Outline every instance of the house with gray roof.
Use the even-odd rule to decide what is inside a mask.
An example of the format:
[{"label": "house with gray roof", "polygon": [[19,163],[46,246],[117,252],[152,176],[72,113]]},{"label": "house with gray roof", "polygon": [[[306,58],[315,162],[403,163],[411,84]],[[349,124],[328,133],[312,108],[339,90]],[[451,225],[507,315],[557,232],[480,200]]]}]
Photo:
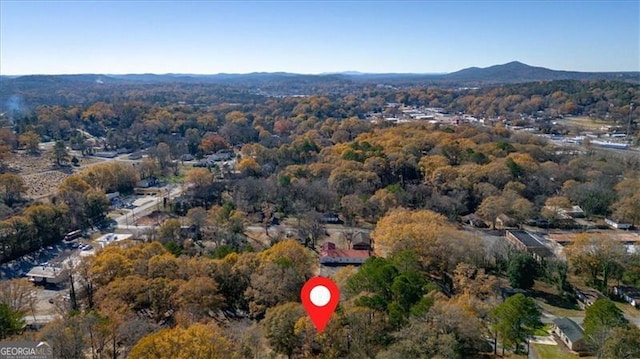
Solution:
[{"label": "house with gray roof", "polygon": [[538,262],[554,258],[553,252],[546,246],[542,242],[536,235],[524,230],[507,230],[505,234],[507,241],[513,245],[518,250],[530,253]]},{"label": "house with gray roof", "polygon": [[557,336],[556,340],[559,340],[571,350],[575,352],[584,352],[588,349],[585,341],[583,329],[574,321],[565,317],[557,318],[553,320],[554,325],[552,332]]}]

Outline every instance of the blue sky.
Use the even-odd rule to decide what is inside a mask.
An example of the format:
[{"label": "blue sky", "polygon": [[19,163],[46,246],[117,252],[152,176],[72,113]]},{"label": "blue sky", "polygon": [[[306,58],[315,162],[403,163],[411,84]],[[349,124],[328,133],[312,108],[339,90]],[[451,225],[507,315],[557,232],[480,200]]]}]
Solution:
[{"label": "blue sky", "polygon": [[201,1],[195,2],[141,1],[27,1],[0,0],[0,74],[127,73],[197,73],[201,74],[287,71],[301,73],[315,73],[345,71],[380,72],[450,72],[472,66],[484,67],[516,60],[532,65],[564,70],[591,71],[640,71],[640,6],[638,1],[372,1]]}]

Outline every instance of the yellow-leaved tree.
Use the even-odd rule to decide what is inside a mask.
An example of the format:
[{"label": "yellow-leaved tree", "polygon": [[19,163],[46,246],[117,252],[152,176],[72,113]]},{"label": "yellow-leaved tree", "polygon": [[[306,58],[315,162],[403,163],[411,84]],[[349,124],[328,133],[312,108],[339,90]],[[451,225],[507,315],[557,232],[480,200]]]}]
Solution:
[{"label": "yellow-leaved tree", "polygon": [[315,260],[311,251],[294,240],[285,240],[279,242],[270,248],[258,254],[259,264],[252,274],[249,288],[245,291],[245,297],[248,301],[251,315],[257,318],[261,318],[267,309],[282,303],[297,301],[302,287],[306,281],[314,275],[316,266]]},{"label": "yellow-leaved tree", "polygon": [[133,348],[129,354],[129,358],[136,359],[224,359],[234,358],[234,348],[232,343],[224,336],[222,330],[216,325],[211,323],[209,324],[195,324],[186,328],[178,327],[162,330],[143,337]]},{"label": "yellow-leaved tree", "polygon": [[426,268],[443,272],[455,267],[456,264],[462,261],[473,263],[482,256],[482,243],[480,239],[466,232],[459,230],[443,216],[429,210],[417,210],[413,211],[402,208],[398,208],[390,212],[378,222],[376,227],[372,234],[374,241],[376,255],[385,257],[404,250],[408,250],[417,254],[422,265]]}]

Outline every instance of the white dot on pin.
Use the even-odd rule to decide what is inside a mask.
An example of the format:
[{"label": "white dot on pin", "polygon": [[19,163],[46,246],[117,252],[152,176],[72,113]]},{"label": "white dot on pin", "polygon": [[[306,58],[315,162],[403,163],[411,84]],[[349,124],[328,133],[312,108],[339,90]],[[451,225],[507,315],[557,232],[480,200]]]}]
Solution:
[{"label": "white dot on pin", "polygon": [[310,291],[310,299],[312,303],[316,306],[320,307],[324,306],[328,304],[331,298],[331,293],[327,287],[319,285],[315,287]]}]

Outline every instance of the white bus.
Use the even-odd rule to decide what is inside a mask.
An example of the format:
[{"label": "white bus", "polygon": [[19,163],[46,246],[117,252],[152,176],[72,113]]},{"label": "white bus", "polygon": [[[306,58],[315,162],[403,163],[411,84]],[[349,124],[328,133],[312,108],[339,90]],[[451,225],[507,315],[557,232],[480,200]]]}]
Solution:
[{"label": "white bus", "polygon": [[81,230],[74,230],[74,231],[67,233],[63,239],[66,242],[70,242],[80,237],[81,237],[82,233]]}]

